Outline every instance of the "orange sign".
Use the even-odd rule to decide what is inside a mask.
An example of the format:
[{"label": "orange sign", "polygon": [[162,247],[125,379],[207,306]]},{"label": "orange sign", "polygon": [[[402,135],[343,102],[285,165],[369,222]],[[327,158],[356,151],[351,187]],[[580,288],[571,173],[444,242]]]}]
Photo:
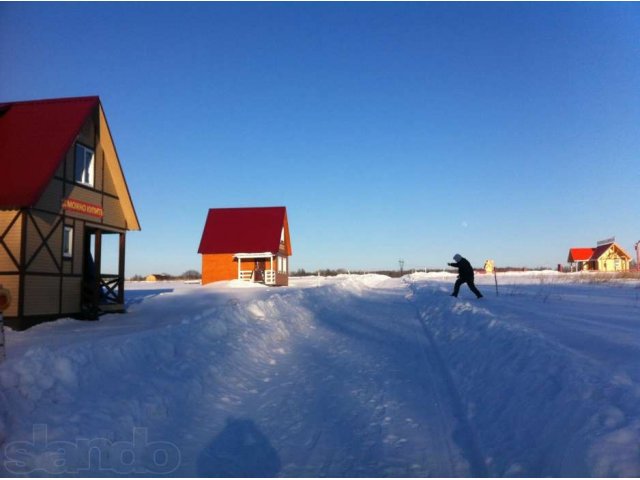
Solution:
[{"label": "orange sign", "polygon": [[69,198],[63,201],[62,206],[63,210],[71,211],[99,218],[102,218],[104,213],[101,206]]}]

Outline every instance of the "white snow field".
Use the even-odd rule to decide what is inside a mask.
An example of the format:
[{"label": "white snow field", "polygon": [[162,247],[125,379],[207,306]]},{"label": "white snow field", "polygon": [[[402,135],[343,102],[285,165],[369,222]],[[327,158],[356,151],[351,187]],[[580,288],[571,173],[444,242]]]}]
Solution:
[{"label": "white snow field", "polygon": [[399,279],[369,275],[293,279],[289,288],[268,288],[228,281],[206,286],[178,283],[128,283],[129,314],[105,316],[95,323],[67,319],[38,326],[24,332],[7,332],[7,358],[0,366],[0,468],[4,476],[350,476],[578,476],[640,476],[640,283],[584,283],[581,276],[547,273],[499,275],[500,295],[496,297],[493,276],[477,275],[477,283],[486,297],[478,301],[464,285],[458,300],[449,296],[455,276],[444,274],[412,274]]}]

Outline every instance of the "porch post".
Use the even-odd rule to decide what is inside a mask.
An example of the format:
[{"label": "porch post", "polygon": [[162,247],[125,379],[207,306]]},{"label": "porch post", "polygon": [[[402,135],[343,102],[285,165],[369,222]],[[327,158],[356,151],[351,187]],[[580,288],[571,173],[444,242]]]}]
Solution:
[{"label": "porch post", "polygon": [[125,237],[126,233],[119,233],[119,256],[118,279],[118,303],[124,306],[124,293],[125,271]]},{"label": "porch post", "polygon": [[242,258],[238,257],[238,279],[241,279],[241,259]]},{"label": "porch post", "polygon": [[100,303],[100,297],[101,275],[101,244],[102,230],[95,230],[95,260],[94,258],[95,267],[96,283],[94,291],[94,305],[97,307]]}]

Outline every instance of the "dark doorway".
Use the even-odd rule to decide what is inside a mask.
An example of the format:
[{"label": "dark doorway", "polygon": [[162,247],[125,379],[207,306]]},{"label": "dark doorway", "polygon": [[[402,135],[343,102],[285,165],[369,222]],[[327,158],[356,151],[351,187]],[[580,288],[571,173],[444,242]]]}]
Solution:
[{"label": "dark doorway", "polygon": [[[124,249],[125,233],[112,232],[86,226],[85,230],[83,250],[83,275],[81,308],[83,316],[90,319],[96,319],[101,313],[112,312],[124,312]],[[117,252],[110,252],[117,255],[117,272],[102,272],[103,240],[104,235],[118,235]]]}]

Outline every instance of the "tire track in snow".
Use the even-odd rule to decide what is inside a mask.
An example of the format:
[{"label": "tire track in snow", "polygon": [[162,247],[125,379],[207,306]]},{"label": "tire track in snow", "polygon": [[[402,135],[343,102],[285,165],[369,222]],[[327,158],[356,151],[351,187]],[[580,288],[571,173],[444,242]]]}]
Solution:
[{"label": "tire track in snow", "polygon": [[[459,392],[455,385],[451,372],[444,361],[431,330],[427,324],[418,304],[412,299],[418,297],[418,290],[412,282],[402,279],[412,293],[404,298],[415,308],[415,315],[428,342],[430,348],[423,349],[429,365],[429,370],[434,386],[433,390],[440,403],[444,399],[450,399],[452,412],[458,423],[457,429],[453,433],[454,440],[461,450],[470,467],[472,477],[486,477],[490,475],[484,460],[484,456],[479,446],[477,435],[465,411],[464,405]],[[451,446],[447,443],[451,459]],[[442,411],[442,407],[439,403],[438,408]],[[439,383],[437,378],[441,379]]]}]

